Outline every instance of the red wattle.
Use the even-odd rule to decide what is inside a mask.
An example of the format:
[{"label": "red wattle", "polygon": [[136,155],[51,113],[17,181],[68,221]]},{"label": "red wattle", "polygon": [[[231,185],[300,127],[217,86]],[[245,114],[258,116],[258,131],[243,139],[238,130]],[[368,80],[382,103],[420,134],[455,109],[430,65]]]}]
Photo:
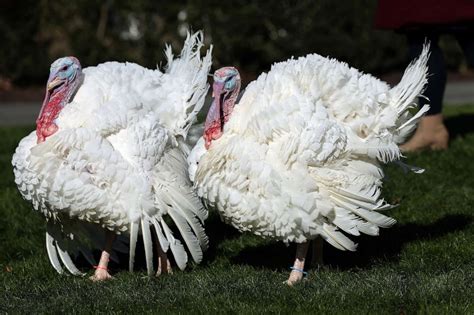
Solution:
[{"label": "red wattle", "polygon": [[209,149],[210,146],[213,139],[214,140],[219,139],[222,134],[221,128],[219,123],[216,122],[216,123],[210,126],[204,130],[204,135],[203,135],[205,142],[205,148],[208,149]]},{"label": "red wattle", "polygon": [[67,89],[62,89],[55,92],[50,98],[47,104],[42,108],[41,113],[36,122],[37,125],[36,132],[38,140],[36,141],[39,143],[45,141],[47,137],[48,137],[55,133],[58,129],[58,128],[54,121],[58,116],[63,107],[63,101],[66,95]]},{"label": "red wattle", "polygon": [[218,139],[221,135],[222,131],[221,130],[221,122],[219,110],[219,103],[214,100],[209,109],[206,119],[204,127],[204,134],[203,136],[205,140],[205,146],[207,150],[210,145],[212,140]]}]

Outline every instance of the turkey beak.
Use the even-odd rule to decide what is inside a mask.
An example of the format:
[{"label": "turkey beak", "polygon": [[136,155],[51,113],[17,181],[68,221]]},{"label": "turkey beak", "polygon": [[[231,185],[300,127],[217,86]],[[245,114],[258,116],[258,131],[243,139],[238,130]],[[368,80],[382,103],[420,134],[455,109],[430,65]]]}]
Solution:
[{"label": "turkey beak", "polygon": [[54,89],[56,87],[64,83],[64,80],[57,78],[59,77],[55,77],[50,81],[48,81],[47,88],[48,91],[50,91]]}]

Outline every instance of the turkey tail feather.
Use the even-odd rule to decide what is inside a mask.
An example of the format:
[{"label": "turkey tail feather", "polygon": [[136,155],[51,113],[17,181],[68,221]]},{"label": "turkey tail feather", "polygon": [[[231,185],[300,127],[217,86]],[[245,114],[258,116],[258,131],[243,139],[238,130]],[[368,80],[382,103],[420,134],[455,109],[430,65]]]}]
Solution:
[{"label": "turkey tail feather", "polygon": [[169,214],[177,226],[184,241],[187,246],[190,253],[194,261],[198,263],[203,259],[203,255],[198,238],[194,235],[186,219],[177,212],[170,208]]},{"label": "turkey tail feather", "polygon": [[151,236],[149,219],[145,217],[141,219],[141,224],[142,236],[144,245],[146,262],[147,272],[147,273],[150,277],[154,273],[153,266],[153,248]]},{"label": "turkey tail feather", "polygon": [[133,272],[135,256],[136,246],[138,236],[138,232],[139,226],[137,222],[134,222],[130,223],[130,234],[129,255],[129,272]]},{"label": "turkey tail feather", "polygon": [[63,274],[65,272],[64,271],[59,260],[57,249],[55,245],[55,241],[48,231],[46,233],[46,247],[49,259],[51,264],[54,268],[59,274]]},{"label": "turkey tail feather", "polygon": [[167,239],[169,242],[170,248],[177,265],[182,270],[184,270],[188,261],[187,254],[183,246],[180,241],[174,238],[171,231],[167,225],[164,221],[161,221],[162,226]]},{"label": "turkey tail feather", "polygon": [[56,247],[59,254],[59,256],[64,265],[68,270],[71,274],[78,276],[83,276],[86,275],[77,269],[79,268],[76,267],[67,251],[63,250],[58,244],[56,241]]},{"label": "turkey tail feather", "polygon": [[[196,121],[197,115],[200,111],[203,105],[209,86],[207,83],[207,78],[212,62],[212,45],[207,51],[206,55],[201,60],[201,55],[200,51],[203,46],[203,33],[200,31],[193,34],[188,33],[182,50],[179,58],[174,59],[172,52],[171,47],[167,46],[165,53],[168,63],[166,73],[173,75],[173,80],[177,81],[182,80],[183,90],[179,100],[174,103],[177,118],[170,122],[170,128],[174,134],[183,136],[185,138],[192,124]],[[179,105],[182,104],[184,99],[184,105]]]},{"label": "turkey tail feather", "polygon": [[159,244],[163,252],[167,252],[169,248],[169,241],[168,241],[163,233],[163,231],[157,219],[153,219],[153,224],[155,228],[155,232],[157,236]]},{"label": "turkey tail feather", "polygon": [[428,110],[430,106],[426,105],[420,109],[416,115],[412,117],[408,112],[409,109],[416,106],[416,101],[418,96],[421,96],[428,81],[427,79],[428,71],[427,63],[429,58],[430,43],[425,43],[421,55],[408,66],[400,82],[389,91],[390,95],[391,107],[396,110],[398,118],[396,124],[398,128],[396,134],[396,143],[402,143],[405,139],[414,129],[418,121]]}]

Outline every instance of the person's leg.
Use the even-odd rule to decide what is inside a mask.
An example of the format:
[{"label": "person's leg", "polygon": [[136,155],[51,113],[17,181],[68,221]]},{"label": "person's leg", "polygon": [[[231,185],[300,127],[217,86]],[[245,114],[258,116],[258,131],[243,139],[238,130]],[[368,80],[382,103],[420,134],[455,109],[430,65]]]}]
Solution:
[{"label": "person's leg", "polygon": [[409,53],[410,61],[418,57],[426,40],[430,42],[430,57],[428,61],[428,83],[423,94],[427,99],[420,97],[419,102],[420,107],[428,103],[430,104],[430,109],[425,116],[421,120],[415,133],[410,140],[400,146],[402,151],[415,151],[427,148],[432,149],[446,149],[448,144],[449,135],[447,130],[443,123],[442,106],[447,77],[446,67],[443,54],[438,44],[439,37],[437,34],[423,33],[418,33],[414,34],[408,34]]},{"label": "person's leg", "polygon": [[416,59],[421,53],[423,46],[427,40],[430,44],[430,56],[428,62],[428,83],[424,92],[423,95],[429,99],[429,101],[424,98],[419,98],[419,106],[421,107],[429,102],[430,109],[426,115],[434,115],[442,112],[442,104],[447,78],[446,66],[443,53],[438,44],[439,39],[439,35],[435,34],[421,33],[411,35],[408,35],[409,55],[410,60]]},{"label": "person's leg", "polygon": [[467,64],[470,69],[474,69],[474,30],[472,31],[468,31],[462,32],[455,34],[454,35],[463,51]]}]

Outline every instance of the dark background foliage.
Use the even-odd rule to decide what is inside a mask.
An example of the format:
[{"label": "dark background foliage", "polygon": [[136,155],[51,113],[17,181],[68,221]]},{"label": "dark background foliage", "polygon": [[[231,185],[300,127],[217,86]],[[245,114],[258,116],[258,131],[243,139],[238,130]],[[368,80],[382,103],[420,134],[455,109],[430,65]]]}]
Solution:
[{"label": "dark background foliage", "polygon": [[[171,1],[135,0],[80,0],[76,1],[58,0],[2,0],[0,14],[0,78],[18,85],[43,84],[51,62],[60,56],[76,55],[85,67],[109,60],[132,61],[152,68],[162,60],[165,43],[171,43],[176,49],[180,48],[187,27],[204,30],[207,44],[214,43],[214,66],[233,65],[239,67],[248,79],[269,68],[273,62],[316,52],[324,56],[328,55],[347,62],[364,71],[378,74],[402,70],[407,62],[404,36],[392,32],[373,29],[373,24],[376,0],[354,0],[339,2],[329,0],[269,1],[238,0],[234,1],[175,0]],[[453,41],[444,38],[442,45],[446,48],[448,62],[451,68],[459,68],[462,58],[459,50]]]}]

